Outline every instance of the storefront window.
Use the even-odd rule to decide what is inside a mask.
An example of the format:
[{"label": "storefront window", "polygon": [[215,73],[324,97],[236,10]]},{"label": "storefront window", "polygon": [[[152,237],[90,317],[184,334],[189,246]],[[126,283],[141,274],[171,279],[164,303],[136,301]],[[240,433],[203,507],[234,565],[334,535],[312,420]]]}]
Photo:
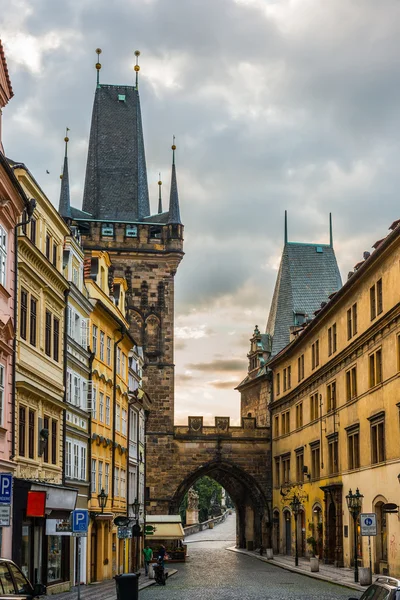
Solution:
[{"label": "storefront window", "polygon": [[48,538],[48,565],[47,582],[50,583],[56,581],[62,580],[62,539],[60,536],[56,536],[50,535]]},{"label": "storefront window", "polygon": [[28,579],[30,574],[29,571],[30,566],[29,555],[30,557],[29,548],[30,526],[26,524],[22,526],[22,534],[21,557],[21,570]]}]

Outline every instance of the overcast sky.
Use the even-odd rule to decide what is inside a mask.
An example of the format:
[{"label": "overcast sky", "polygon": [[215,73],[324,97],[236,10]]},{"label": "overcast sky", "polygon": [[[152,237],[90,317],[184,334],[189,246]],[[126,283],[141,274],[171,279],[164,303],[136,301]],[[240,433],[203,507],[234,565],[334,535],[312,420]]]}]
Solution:
[{"label": "overcast sky", "polygon": [[15,96],[3,112],[3,141],[8,157],[25,162],[54,204],[58,203],[65,126],[70,127],[70,173],[73,205],[81,207],[90,119],[95,88],[95,48],[101,47],[102,83],[131,84],[134,80],[134,50],[140,49],[140,91],[152,210],[156,212],[158,171],[162,171],[164,202],[168,202],[172,134],[176,134],[178,183],[185,234],[185,256],[176,276],[176,421],[182,423],[189,414],[239,417],[239,394],[233,389],[246,374],[250,336],[256,323],[264,331],[282,249],[284,209],[289,212],[289,239],[293,241],[329,242],[328,213],[333,212],[335,248],[343,278],[377,239],[384,237],[391,222],[400,217],[398,206],[400,147],[400,0],[148,0],[0,0],[0,34],[4,45]]}]

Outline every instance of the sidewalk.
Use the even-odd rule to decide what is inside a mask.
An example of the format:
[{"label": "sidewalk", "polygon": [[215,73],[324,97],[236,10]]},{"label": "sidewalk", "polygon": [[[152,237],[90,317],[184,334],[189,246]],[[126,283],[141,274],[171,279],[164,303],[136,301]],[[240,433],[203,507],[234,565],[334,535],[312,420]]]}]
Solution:
[{"label": "sidewalk", "polygon": [[[116,600],[116,585],[115,580],[107,580],[107,581],[85,585],[81,585],[80,591],[81,593],[81,600]],[[73,587],[70,591],[52,595],[51,598],[55,600],[75,600],[77,597],[77,587]],[[145,576],[144,569],[141,569],[139,583],[139,591],[140,591],[155,584],[155,580]],[[168,576],[170,577],[177,573],[177,569],[168,568]]]},{"label": "sidewalk", "polygon": [[[347,568],[338,568],[320,563],[319,567],[320,569],[318,573],[311,573],[310,568],[310,563],[308,559],[299,557],[299,566],[295,568],[293,556],[279,555],[274,555],[274,559],[267,559],[265,556],[261,557],[258,552],[253,552],[242,549],[238,549],[230,546],[227,550],[240,553],[281,568],[310,577],[321,580],[326,581],[356,590],[361,592],[365,591],[366,586],[361,586],[354,582],[354,570]],[[372,579],[373,583],[377,579],[378,575],[373,574]]]}]

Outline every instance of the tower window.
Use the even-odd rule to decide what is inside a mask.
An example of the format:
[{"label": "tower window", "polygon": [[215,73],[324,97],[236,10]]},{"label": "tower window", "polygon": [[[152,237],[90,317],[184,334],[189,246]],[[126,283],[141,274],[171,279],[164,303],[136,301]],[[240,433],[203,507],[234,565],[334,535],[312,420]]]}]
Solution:
[{"label": "tower window", "polygon": [[123,102],[125,102],[126,98],[125,94],[118,94],[118,101]]},{"label": "tower window", "polygon": [[162,237],[162,232],[160,227],[151,227],[150,230],[150,238],[154,238],[159,239]]},{"label": "tower window", "polygon": [[125,236],[133,238],[138,237],[138,230],[136,225],[126,225]]},{"label": "tower window", "polygon": [[103,237],[113,237],[114,235],[114,224],[104,223],[101,228],[101,233]]}]

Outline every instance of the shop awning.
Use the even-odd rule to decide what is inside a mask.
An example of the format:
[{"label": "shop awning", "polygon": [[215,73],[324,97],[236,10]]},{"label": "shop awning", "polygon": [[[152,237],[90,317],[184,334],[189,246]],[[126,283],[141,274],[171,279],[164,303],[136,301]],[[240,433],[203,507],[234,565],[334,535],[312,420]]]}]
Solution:
[{"label": "shop awning", "polygon": [[146,526],[154,526],[155,530],[153,534],[146,536],[149,542],[152,539],[163,540],[172,539],[179,540],[183,540],[185,536],[181,521],[181,517],[178,515],[148,515],[146,519]]}]

